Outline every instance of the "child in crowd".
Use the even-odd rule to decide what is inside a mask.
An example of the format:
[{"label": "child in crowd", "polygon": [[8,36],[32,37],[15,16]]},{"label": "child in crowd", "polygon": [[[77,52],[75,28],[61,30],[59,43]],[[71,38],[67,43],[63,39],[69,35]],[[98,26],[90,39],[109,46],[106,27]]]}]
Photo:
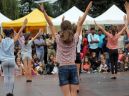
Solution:
[{"label": "child in crowd", "polygon": [[90,73],[91,65],[88,59],[88,58],[83,59],[85,60],[83,64],[83,70],[88,73]]},{"label": "child in crowd", "polygon": [[92,52],[90,58],[89,58],[91,65],[91,67],[94,73],[95,72],[97,71],[99,66],[100,66],[100,61],[98,60],[95,52]]},{"label": "child in crowd", "polygon": [[54,66],[52,73],[53,74],[57,74],[58,73],[58,69],[59,65],[56,60],[56,58],[55,56],[53,60]]},{"label": "child in crowd", "polygon": [[106,56],[103,54],[101,54],[100,59],[101,63],[99,68],[99,72],[107,72],[108,68],[107,64],[106,63]]},{"label": "child in crowd", "polygon": [[124,60],[125,64],[124,69],[125,71],[129,70],[129,56],[127,56],[129,55],[125,56],[125,62]]},{"label": "child in crowd", "polygon": [[119,49],[118,58],[118,67],[119,71],[124,71],[124,65],[125,67],[124,63],[125,55],[122,49]]},{"label": "child in crowd", "polygon": [[[57,64],[55,56],[52,54],[49,56],[48,63],[46,66],[46,68],[47,74],[51,74],[54,73],[52,74],[56,73],[53,71],[56,71],[57,74],[57,68],[58,67],[55,67],[59,65]],[[56,70],[54,70],[54,66],[56,69]]]},{"label": "child in crowd", "polygon": [[36,72],[37,73],[41,75],[43,74],[43,65],[40,61],[39,58],[35,58],[33,64],[34,62],[33,67]]},{"label": "child in crowd", "polygon": [[21,58],[17,57],[16,60],[16,64],[15,75],[18,76],[24,75],[24,68],[23,64],[21,60]]}]

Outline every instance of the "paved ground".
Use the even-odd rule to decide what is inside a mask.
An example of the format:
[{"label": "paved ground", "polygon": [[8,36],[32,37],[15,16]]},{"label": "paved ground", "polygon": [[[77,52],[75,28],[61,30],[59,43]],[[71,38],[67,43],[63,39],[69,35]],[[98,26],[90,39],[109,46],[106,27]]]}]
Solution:
[{"label": "paved ground", "polygon": [[[81,76],[81,89],[79,94],[77,95],[80,96],[129,96],[129,72],[124,72],[126,73],[119,73],[118,75],[118,79],[116,80],[111,80],[110,78],[110,74],[105,74],[107,73],[102,74],[98,73],[90,74],[84,74],[84,72]],[[58,80],[57,76],[36,76],[38,77],[34,77],[33,83],[27,84],[24,77],[20,77],[16,78],[15,87],[14,92],[15,96],[63,96],[61,92],[59,87],[58,86]],[[4,96],[3,93],[3,78],[0,77],[0,96]]]}]

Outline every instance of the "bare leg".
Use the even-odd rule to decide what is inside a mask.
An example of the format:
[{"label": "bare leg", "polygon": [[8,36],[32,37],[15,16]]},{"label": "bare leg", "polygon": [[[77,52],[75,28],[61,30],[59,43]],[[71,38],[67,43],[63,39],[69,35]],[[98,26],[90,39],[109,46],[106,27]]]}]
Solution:
[{"label": "bare leg", "polygon": [[61,90],[62,90],[64,96],[72,96],[70,92],[70,85],[69,84],[67,85],[61,86]]},{"label": "bare leg", "polygon": [[26,57],[23,61],[24,65],[25,75],[26,79],[28,79],[28,67],[27,63],[27,59]]},{"label": "bare leg", "polygon": [[[80,81],[80,67],[81,65],[80,64],[76,64],[77,66],[78,78]],[[78,83],[77,88],[78,91],[80,86],[80,85]]]},{"label": "bare leg", "polygon": [[28,59],[28,79],[31,80],[32,80],[32,76],[31,71],[32,63],[31,65],[32,61],[31,59]]},{"label": "bare leg", "polygon": [[77,96],[77,85],[70,85],[71,92],[71,96]]}]

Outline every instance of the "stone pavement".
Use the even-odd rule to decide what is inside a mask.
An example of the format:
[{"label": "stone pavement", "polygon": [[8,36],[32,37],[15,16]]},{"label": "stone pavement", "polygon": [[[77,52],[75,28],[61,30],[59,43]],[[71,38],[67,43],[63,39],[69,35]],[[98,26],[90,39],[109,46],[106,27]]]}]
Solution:
[{"label": "stone pavement", "polygon": [[[78,96],[129,96],[129,72],[118,73],[118,79],[114,80],[111,80],[110,78],[110,74],[106,73],[103,74],[97,73],[88,74],[84,73],[81,75],[80,94],[79,92]],[[63,96],[60,89],[58,85],[58,77],[53,75],[48,75],[50,76],[44,75],[46,76],[42,75],[44,76],[37,76],[33,78],[33,82],[27,84],[24,77],[17,77],[15,81],[15,86],[14,93],[15,95],[13,96]],[[3,85],[3,79],[4,78],[0,77],[0,96],[4,96]]]}]

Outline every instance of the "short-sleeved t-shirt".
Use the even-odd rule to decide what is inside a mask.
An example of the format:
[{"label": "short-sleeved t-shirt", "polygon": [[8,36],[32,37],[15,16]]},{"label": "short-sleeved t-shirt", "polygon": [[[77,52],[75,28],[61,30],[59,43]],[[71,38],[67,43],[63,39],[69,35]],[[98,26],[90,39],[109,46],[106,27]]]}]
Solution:
[{"label": "short-sleeved t-shirt", "polygon": [[65,44],[62,42],[59,34],[56,35],[57,50],[56,56],[58,64],[59,62],[60,64],[60,66],[67,65],[71,65],[75,64],[76,56],[76,48],[78,40],[78,38],[79,36],[75,34],[74,37],[73,41],[69,44]]}]

